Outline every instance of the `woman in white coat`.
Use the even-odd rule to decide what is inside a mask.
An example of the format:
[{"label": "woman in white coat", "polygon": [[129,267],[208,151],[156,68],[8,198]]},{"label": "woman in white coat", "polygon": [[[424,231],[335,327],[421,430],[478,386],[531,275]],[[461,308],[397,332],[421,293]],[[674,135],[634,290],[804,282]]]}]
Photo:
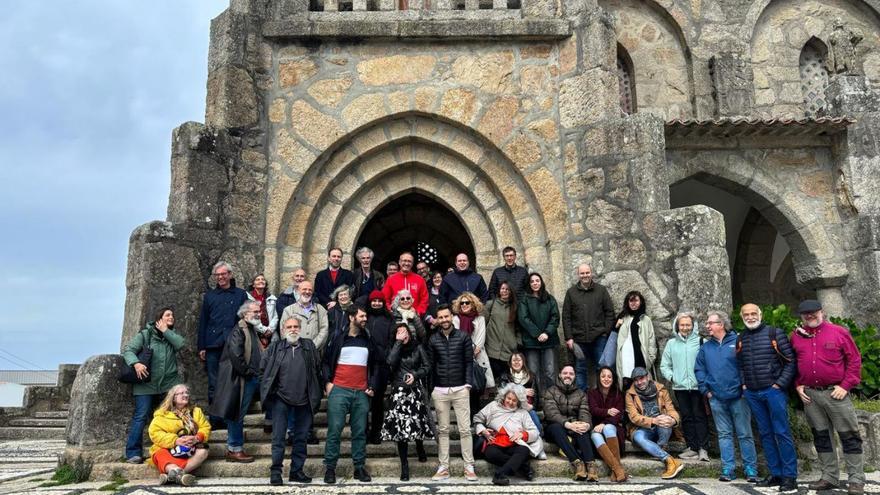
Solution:
[{"label": "woman in white coat", "polygon": [[631,291],[624,297],[623,308],[618,317],[616,325],[618,330],[616,368],[617,376],[622,378],[622,390],[628,390],[631,381],[630,377],[634,368],[641,367],[651,371],[651,376],[656,376],[653,370],[657,353],[657,344],[651,318],[646,313],[646,304],[643,295],[638,291]]},{"label": "woman in white coat", "polygon": [[[484,308],[478,297],[470,292],[464,292],[452,302],[453,318],[453,324],[455,328],[470,335],[473,343],[475,364],[479,365],[485,372],[487,389],[495,386],[495,381],[492,373],[488,354],[485,350],[486,332],[486,325],[485,318],[480,314]],[[471,411],[478,411],[482,405],[480,400],[483,390],[472,390],[470,399]]]}]

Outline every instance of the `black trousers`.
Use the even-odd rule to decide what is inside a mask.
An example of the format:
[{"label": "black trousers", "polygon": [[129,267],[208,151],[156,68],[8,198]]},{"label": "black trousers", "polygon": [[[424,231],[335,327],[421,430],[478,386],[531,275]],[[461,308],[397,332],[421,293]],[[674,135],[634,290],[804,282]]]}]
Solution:
[{"label": "black trousers", "polygon": [[558,446],[570,463],[579,459],[585,462],[594,461],[593,449],[589,433],[581,434],[568,430],[561,424],[555,422],[548,425],[545,429],[544,434],[547,439]]},{"label": "black trousers", "polygon": [[527,447],[517,444],[507,447],[499,447],[495,445],[489,445],[484,452],[485,459],[490,463],[499,467],[496,471],[496,475],[509,475],[527,466],[528,461],[531,455],[530,451]]},{"label": "black trousers", "polygon": [[682,421],[682,427],[686,442],[688,447],[695,451],[708,448],[708,419],[706,415],[705,407],[702,394],[697,390],[675,390],[674,395],[677,402]]},{"label": "black trousers", "polygon": [[496,384],[498,384],[502,375],[509,372],[509,367],[508,362],[503,360],[492,358],[490,356],[489,360],[490,368],[493,374]]},{"label": "black trousers", "polygon": [[370,416],[368,426],[368,440],[372,440],[379,439],[384,418],[385,398],[385,393],[387,389],[390,370],[384,366],[378,370],[378,386],[374,391],[374,395],[370,399]]},{"label": "black trousers", "polygon": [[310,405],[294,406],[289,405],[275,396],[271,406],[273,426],[271,450],[272,461],[270,472],[282,472],[284,454],[286,446],[285,434],[288,427],[288,419],[292,419],[293,427],[293,438],[291,454],[291,463],[290,472],[294,473],[303,469],[306,460],[307,450],[307,440],[312,424],[313,417]]}]

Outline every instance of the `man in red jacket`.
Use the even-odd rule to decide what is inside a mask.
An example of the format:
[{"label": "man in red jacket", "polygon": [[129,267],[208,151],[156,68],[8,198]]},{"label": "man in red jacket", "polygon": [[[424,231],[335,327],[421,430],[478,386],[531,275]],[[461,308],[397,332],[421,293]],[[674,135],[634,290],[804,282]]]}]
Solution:
[{"label": "man in red jacket", "polygon": [[839,436],[848,475],[848,494],[864,494],[864,458],[858,421],[848,392],[860,383],[861,355],[848,330],[828,321],[820,303],[815,300],[805,300],[797,307],[803,324],[792,333],[791,344],[796,354],[798,375],[795,381],[797,392],[804,404],[808,422],[812,430],[815,446],[821,466],[822,474],[821,479],[809,484],[809,489],[819,491],[836,489],[839,484],[839,466],[833,440],[833,430]]},{"label": "man in red jacket", "polygon": [[427,311],[429,300],[427,287],[423,278],[416,273],[412,272],[414,261],[414,257],[412,253],[408,252],[402,252],[399,258],[400,271],[390,276],[386,281],[382,289],[384,299],[389,310],[391,309],[391,304],[399,291],[405,289],[410,291],[414,300],[414,307],[423,318]]}]

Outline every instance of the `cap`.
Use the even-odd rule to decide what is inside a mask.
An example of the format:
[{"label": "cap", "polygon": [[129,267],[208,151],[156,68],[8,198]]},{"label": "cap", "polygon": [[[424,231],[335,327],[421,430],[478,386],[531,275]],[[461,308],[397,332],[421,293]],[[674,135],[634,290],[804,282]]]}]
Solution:
[{"label": "cap", "polygon": [[821,304],[817,300],[809,299],[801,302],[797,309],[798,313],[810,313],[821,310],[822,308]]},{"label": "cap", "polygon": [[645,368],[641,367],[637,367],[635,368],[634,368],[631,374],[631,378],[634,380],[641,377],[646,376],[648,375],[648,371]]},{"label": "cap", "polygon": [[383,296],[382,292],[381,292],[377,290],[374,290],[370,292],[369,296],[369,300],[371,301],[376,299],[380,299],[384,300],[384,296]]}]

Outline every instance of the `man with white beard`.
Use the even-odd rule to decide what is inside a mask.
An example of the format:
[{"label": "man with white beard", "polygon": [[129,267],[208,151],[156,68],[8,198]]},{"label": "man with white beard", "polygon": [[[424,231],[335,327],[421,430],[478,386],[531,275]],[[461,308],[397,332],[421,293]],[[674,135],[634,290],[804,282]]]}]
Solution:
[{"label": "man with white beard", "polygon": [[757,486],[768,487],[781,485],[783,479],[797,479],[797,457],[787,411],[788,396],[787,391],[795,377],[796,369],[793,350],[785,332],[763,322],[761,309],[757,305],[749,303],[742,306],[740,313],[746,329],[740,333],[737,348],[738,365],[743,379],[744,396],[757,423],[770,475],[760,482]]},{"label": "man with white beard", "polygon": [[307,441],[313,418],[313,412],[320,404],[323,387],[319,353],[311,339],[300,338],[301,323],[296,317],[285,319],[281,331],[281,339],[273,341],[266,350],[262,360],[261,374],[263,378],[260,391],[262,408],[272,411],[273,425],[270,476],[270,485],[281,485],[286,432],[288,424],[294,424],[289,482],[311,483],[311,478],[303,472],[307,451]]}]

